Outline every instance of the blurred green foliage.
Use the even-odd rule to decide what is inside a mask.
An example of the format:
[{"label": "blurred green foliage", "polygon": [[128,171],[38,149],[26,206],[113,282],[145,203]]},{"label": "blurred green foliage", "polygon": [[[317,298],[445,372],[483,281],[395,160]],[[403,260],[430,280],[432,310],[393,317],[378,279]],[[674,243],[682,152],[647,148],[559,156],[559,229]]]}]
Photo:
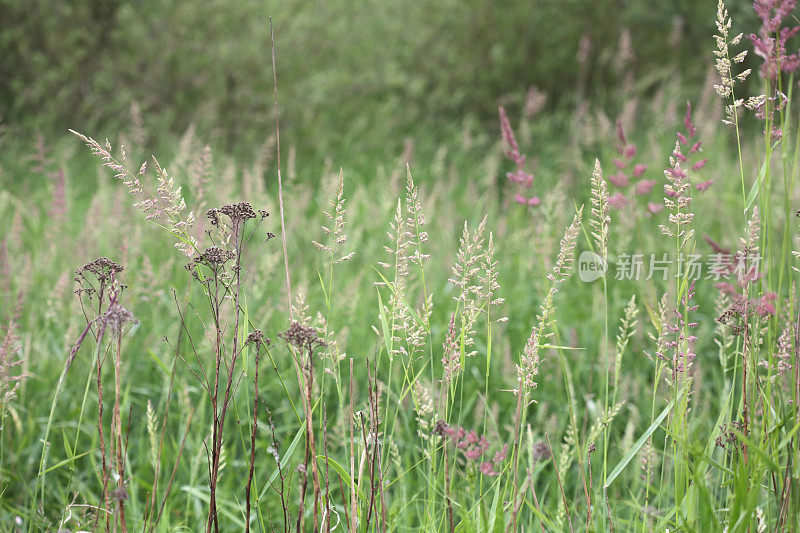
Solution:
[{"label": "blurred green foliage", "polygon": [[[103,0],[56,2],[48,0],[0,0],[0,113],[5,123],[56,134],[71,126],[110,135],[128,118],[132,101],[140,107],[148,128],[172,135],[193,123],[205,138],[232,152],[260,141],[273,129],[271,62],[268,17],[272,16],[275,29],[282,120],[288,134],[322,152],[336,149],[338,139],[347,136],[364,146],[393,139],[402,144],[403,136],[471,116],[494,125],[498,101],[519,106],[528,87],[537,86],[547,94],[552,105],[573,100],[578,91],[592,99],[601,99],[620,85],[622,73],[614,68],[623,29],[631,30],[632,55],[629,66],[635,74],[636,90],[643,94],[679,70],[684,82],[697,86],[710,62],[688,61],[711,48],[715,2],[627,0],[543,0],[524,2],[485,0],[318,2]],[[752,10],[746,4],[731,7],[733,18],[744,25]],[[590,44],[585,68],[580,69],[577,57],[581,38]]]}]

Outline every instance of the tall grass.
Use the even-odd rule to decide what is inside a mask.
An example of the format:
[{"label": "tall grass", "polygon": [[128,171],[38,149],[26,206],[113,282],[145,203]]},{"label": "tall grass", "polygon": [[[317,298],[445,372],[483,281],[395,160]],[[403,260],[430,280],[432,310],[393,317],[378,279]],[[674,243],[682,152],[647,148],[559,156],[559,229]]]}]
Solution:
[{"label": "tall grass", "polygon": [[[412,163],[414,142],[399,156],[375,161],[376,180],[332,160],[317,178],[296,172],[294,148],[285,175],[281,172],[279,131],[250,165],[232,161],[187,132],[168,168],[133,146],[113,145],[73,131],[100,161],[100,167],[66,143],[50,150],[40,139],[30,169],[11,156],[3,165],[44,177],[26,193],[11,186],[0,194],[3,341],[0,345],[0,522],[10,530],[283,531],[500,531],[797,530],[800,525],[800,386],[796,224],[800,118],[792,103],[797,57],[786,52],[784,24],[794,2],[757,2],[762,29],[743,41],[721,1],[716,12],[716,70],[719,78],[677,118],[684,99],[665,90],[659,98],[675,100],[672,116],[630,109],[615,121],[583,103],[570,118],[549,119],[532,91],[522,120],[500,108],[496,137],[467,125],[462,135],[440,140],[436,158]],[[763,61],[761,95],[747,97],[746,53],[749,41]],[[538,143],[556,124],[566,128],[560,160]],[[24,141],[3,136],[4,154],[21,148]],[[591,116],[592,138],[583,134]],[[282,246],[268,242],[280,232]]]}]

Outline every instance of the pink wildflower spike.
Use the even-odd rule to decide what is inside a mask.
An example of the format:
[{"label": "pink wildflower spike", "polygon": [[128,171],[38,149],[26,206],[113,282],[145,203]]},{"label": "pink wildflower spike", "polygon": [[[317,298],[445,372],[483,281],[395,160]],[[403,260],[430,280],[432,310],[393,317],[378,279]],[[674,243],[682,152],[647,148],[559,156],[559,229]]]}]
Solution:
[{"label": "pink wildflower spike", "polygon": [[682,145],[688,145],[688,139],[682,133],[678,132],[677,135]]},{"label": "pink wildflower spike", "polygon": [[719,254],[726,256],[731,256],[731,251],[723,247],[706,234],[703,239],[711,246],[714,253]]},{"label": "pink wildflower spike", "polygon": [[759,300],[756,308],[756,312],[763,318],[767,318],[769,316],[773,316],[777,313],[774,303],[777,297],[777,294],[773,292],[766,292]]},{"label": "pink wildflower spike", "polygon": [[531,186],[533,181],[533,175],[524,171],[525,170],[518,169],[517,171],[511,172],[506,173],[506,177],[513,183],[521,184],[526,188]]},{"label": "pink wildflower spike", "polygon": [[651,192],[651,191],[656,184],[656,180],[642,180],[635,186],[635,191],[637,195],[645,195]]},{"label": "pink wildflower spike", "polygon": [[613,161],[614,165],[619,169],[623,169],[626,167],[626,163],[621,160],[617,158],[616,157]]},{"label": "pink wildflower spike", "polygon": [[780,71],[787,72],[792,72],[800,68],[800,55],[786,53],[786,43],[800,28],[796,26],[792,27],[781,27],[784,18],[790,15],[796,4],[796,0],[756,0],[753,5],[757,15],[761,19],[762,25],[758,35],[750,34],[749,38],[753,44],[755,53],[765,60],[760,69],[762,77],[776,80]]},{"label": "pink wildflower spike", "polygon": [[[510,182],[520,185],[523,190],[532,187],[534,176],[525,170],[526,156],[520,152],[518,144],[509,120],[504,108],[501,106],[499,109],[499,116],[501,125],[502,137],[507,147],[505,154],[515,165],[515,170],[506,174]],[[515,199],[519,204],[533,207],[537,206],[541,203],[537,196],[529,198],[517,192]]]},{"label": "pink wildflower spike", "polygon": [[630,160],[634,157],[635,157],[637,149],[636,150],[636,145],[630,145],[626,147],[625,153],[625,157]]},{"label": "pink wildflower spike", "polygon": [[617,209],[621,209],[625,207],[628,203],[627,199],[622,193],[618,192],[608,198],[608,204]]},{"label": "pink wildflower spike", "polygon": [[697,184],[695,189],[701,192],[704,192],[712,186],[715,180],[711,179]]},{"label": "pink wildflower spike", "polygon": [[483,452],[479,449],[481,448],[471,448],[465,452],[465,456],[468,460],[473,461],[474,461],[480,458],[483,454]]},{"label": "pink wildflower spike", "polygon": [[633,176],[637,178],[641,177],[646,170],[647,166],[643,164],[636,164],[633,171]]},{"label": "pink wildflower spike", "polygon": [[496,476],[499,474],[494,469],[492,463],[487,461],[488,462],[482,462],[479,467],[482,474],[488,476]]},{"label": "pink wildflower spike", "polygon": [[701,141],[698,141],[691,147],[690,152],[691,153],[696,153],[700,151],[701,149]]},{"label": "pink wildflower spike", "polygon": [[515,201],[520,204],[530,206],[535,207],[541,204],[541,200],[537,197],[532,197],[528,198],[518,193],[515,196]]},{"label": "pink wildflower spike", "polygon": [[508,451],[508,444],[504,444],[502,449],[495,453],[493,460],[493,464],[497,465],[506,459]]},{"label": "pink wildflower spike", "polygon": [[684,119],[684,125],[688,134],[689,138],[693,138],[696,133],[696,129],[694,124],[692,120],[691,109],[691,103],[687,100],[687,108],[686,115]]},{"label": "pink wildflower spike", "polygon": [[704,167],[707,162],[708,162],[708,158],[705,158],[701,160],[692,165],[691,168],[692,171],[696,171]]},{"label": "pink wildflower spike", "polygon": [[627,145],[627,140],[621,120],[618,118],[616,122],[616,132],[621,145]]},{"label": "pink wildflower spike", "polygon": [[499,107],[499,113],[501,124],[502,136],[508,147],[506,154],[514,163],[521,166],[525,164],[525,156],[520,153],[518,144],[506,113],[504,107]]},{"label": "pink wildflower spike", "polygon": [[725,282],[719,282],[714,285],[721,293],[732,295],[738,295],[737,289],[731,283]]},{"label": "pink wildflower spike", "polygon": [[618,174],[614,175],[608,177],[608,181],[614,185],[618,187],[624,187],[629,184],[629,180],[627,176],[626,176],[624,172],[619,172]]},{"label": "pink wildflower spike", "polygon": [[656,214],[662,210],[663,210],[664,206],[661,204],[656,203],[652,202],[648,202],[648,209],[652,214]]}]

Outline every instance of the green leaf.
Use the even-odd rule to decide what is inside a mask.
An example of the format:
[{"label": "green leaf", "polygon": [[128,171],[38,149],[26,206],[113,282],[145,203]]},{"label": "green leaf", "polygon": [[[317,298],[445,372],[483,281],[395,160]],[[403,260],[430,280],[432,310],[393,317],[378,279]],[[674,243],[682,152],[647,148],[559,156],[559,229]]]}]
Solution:
[{"label": "green leaf", "polygon": [[[292,442],[282,457],[279,465],[280,469],[284,471],[294,451],[302,439],[300,438],[304,435],[305,425],[303,424],[298,430],[298,431]],[[279,469],[277,466],[275,470],[272,474],[259,495],[258,498],[260,500],[271,486],[275,479],[279,474]]]},{"label": "green leaf", "polygon": [[658,417],[647,429],[628,451],[607,477],[603,487],[606,490],[610,485],[619,475],[660,425],[667,416],[674,403],[674,398],[664,409]]},{"label": "green leaf", "polygon": [[391,339],[388,322],[388,319],[385,312],[385,308],[383,304],[381,295],[379,289],[376,288],[379,302],[379,314],[381,322],[384,342],[384,343],[390,362],[393,358],[393,356],[390,343]]},{"label": "green leaf", "polygon": [[757,179],[753,184],[748,194],[746,199],[744,212],[746,213],[750,208],[757,197],[766,175],[768,161],[766,159],[762,165],[762,166]]},{"label": "green leaf", "polygon": [[[348,486],[351,489],[353,485],[353,481],[348,471],[338,462],[329,456],[327,459],[328,464],[339,474]],[[360,499],[366,501],[365,495],[359,490],[357,490],[357,494]],[[326,459],[324,455],[318,455],[317,458],[318,460],[325,461]]]},{"label": "green leaf", "polygon": [[39,476],[40,477],[45,474],[62,467],[73,462],[73,461],[85,456],[95,451],[96,448],[84,452],[80,454],[71,457],[53,465],[40,473]]}]

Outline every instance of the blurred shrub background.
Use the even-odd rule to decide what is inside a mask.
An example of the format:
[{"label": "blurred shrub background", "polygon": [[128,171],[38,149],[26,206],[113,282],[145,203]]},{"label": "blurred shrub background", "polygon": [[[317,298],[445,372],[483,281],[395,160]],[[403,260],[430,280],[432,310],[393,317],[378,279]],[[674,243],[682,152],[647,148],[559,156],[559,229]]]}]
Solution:
[{"label": "blurred shrub background", "polygon": [[[259,145],[274,129],[268,16],[272,16],[276,35],[282,127],[292,143],[319,154],[331,154],[346,144],[351,152],[402,147],[403,139],[422,131],[436,131],[469,119],[496,131],[496,106],[502,102],[516,115],[533,85],[548,96],[548,111],[588,99],[615,117],[621,99],[614,92],[628,78],[628,90],[645,97],[667,81],[678,82],[696,94],[711,60],[714,2],[630,0],[540,0],[517,2],[482,0],[443,0],[435,2],[366,0],[359,2],[261,1],[87,0],[71,2],[44,0],[0,0],[0,115],[6,126],[44,134],[46,138],[63,135],[69,126],[109,137],[130,119],[133,105],[149,130],[173,138],[193,123],[201,138],[235,155]],[[741,27],[751,27],[752,9],[747,1],[728,7]],[[631,33],[627,50],[619,48],[627,30]],[[707,61],[690,61],[702,52]]]}]

